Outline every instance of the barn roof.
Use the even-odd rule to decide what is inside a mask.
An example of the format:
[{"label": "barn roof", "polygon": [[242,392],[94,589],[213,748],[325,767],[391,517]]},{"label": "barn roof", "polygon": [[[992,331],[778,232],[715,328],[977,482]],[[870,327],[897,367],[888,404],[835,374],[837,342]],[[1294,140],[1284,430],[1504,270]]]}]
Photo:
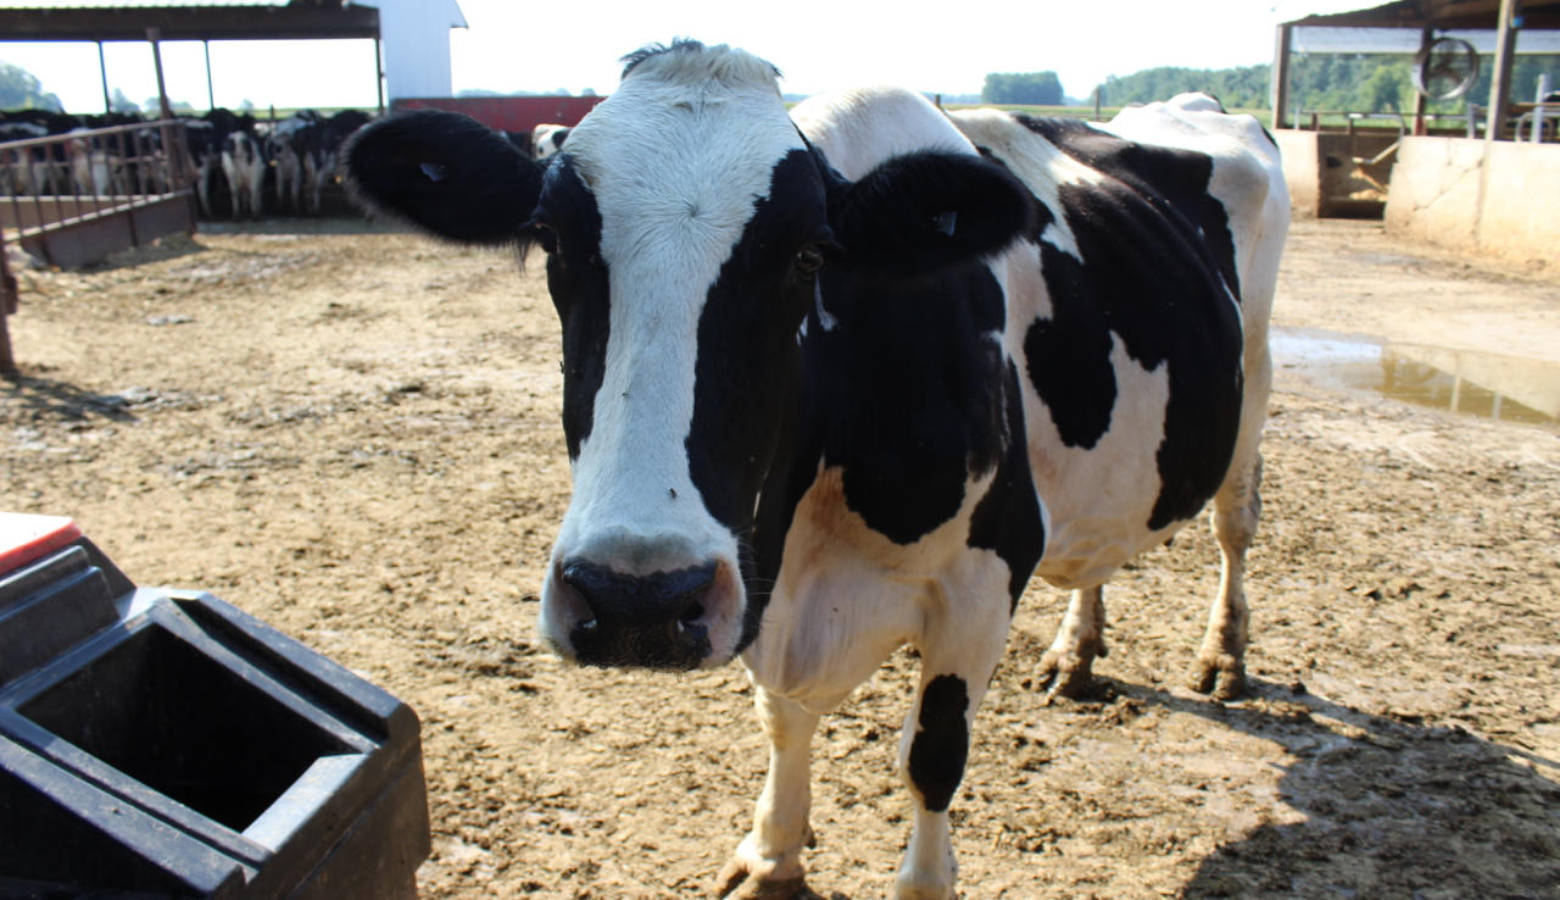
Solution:
[{"label": "barn roof", "polygon": [[[1500,0],[1398,0],[1380,6],[1332,14],[1312,15],[1284,24],[1300,27],[1405,28],[1420,29],[1427,27],[1443,30],[1495,30],[1498,26]],[[1560,29],[1560,0],[1526,0],[1521,4],[1522,28],[1526,30],[1543,30]]]},{"label": "barn roof", "polygon": [[148,28],[158,29],[161,40],[311,39],[316,38],[376,38],[380,32],[379,9],[345,0],[113,0],[66,0],[57,4],[35,0],[0,0],[0,41],[49,41],[146,40]]}]

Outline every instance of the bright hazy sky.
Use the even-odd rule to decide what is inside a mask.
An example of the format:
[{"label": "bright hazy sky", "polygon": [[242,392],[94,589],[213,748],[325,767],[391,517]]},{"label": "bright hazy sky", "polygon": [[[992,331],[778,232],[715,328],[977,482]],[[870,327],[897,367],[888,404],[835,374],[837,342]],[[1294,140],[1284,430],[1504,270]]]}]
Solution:
[{"label": "bright hazy sky", "polygon": [[[1309,14],[1370,6],[1370,0],[1105,0],[1078,2],[967,0],[921,8],[938,10],[936,16],[910,11],[920,4],[897,3],[889,17],[882,4],[788,0],[771,7],[731,0],[665,0],[659,3],[608,1],[587,14],[578,3],[513,0],[458,0],[470,27],[451,31],[454,89],[610,92],[617,84],[621,56],[638,47],[683,36],[741,47],[768,59],[784,72],[783,91],[799,94],[863,84],[893,83],[928,92],[978,93],[986,73],[1056,70],[1068,95],[1082,98],[1106,77],[1164,65],[1215,68],[1271,62],[1276,24]],[[245,98],[258,106],[373,106],[376,99],[372,41],[261,42],[212,42],[212,81],[218,106],[238,107]],[[27,68],[73,112],[101,112],[102,96],[96,44],[0,44],[0,60]],[[199,42],[168,42],[161,47],[170,99],[206,108],[205,58]],[[139,42],[105,44],[109,84],[139,103],[156,94],[150,48]]]}]

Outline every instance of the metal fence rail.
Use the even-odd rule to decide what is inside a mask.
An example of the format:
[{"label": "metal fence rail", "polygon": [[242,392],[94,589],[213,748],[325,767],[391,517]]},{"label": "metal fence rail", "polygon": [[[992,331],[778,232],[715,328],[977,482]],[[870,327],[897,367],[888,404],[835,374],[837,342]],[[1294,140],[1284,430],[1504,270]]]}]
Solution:
[{"label": "metal fence rail", "polygon": [[188,150],[184,124],[174,119],[77,131],[66,134],[0,143],[0,222],[8,241],[17,243],[49,263],[77,266],[126,247],[141,245],[169,232],[193,228],[193,185],[195,169]]}]

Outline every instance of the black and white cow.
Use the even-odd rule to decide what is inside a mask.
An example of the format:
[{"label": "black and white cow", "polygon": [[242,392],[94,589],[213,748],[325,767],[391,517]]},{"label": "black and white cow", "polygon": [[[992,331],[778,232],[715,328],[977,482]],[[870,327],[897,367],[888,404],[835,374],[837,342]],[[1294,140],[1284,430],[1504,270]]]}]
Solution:
[{"label": "black and white cow", "polygon": [[247,214],[250,218],[259,218],[263,210],[264,184],[267,166],[262,143],[252,131],[236,130],[226,135],[221,152],[221,167],[232,192],[234,218],[240,218]]},{"label": "black and white cow", "polygon": [[545,123],[534,126],[530,136],[531,157],[539,161],[547,159],[561,150],[568,137],[571,128],[565,125],[553,123]]},{"label": "black and white cow", "polygon": [[305,186],[311,179],[305,169],[305,161],[312,151],[320,124],[318,114],[312,110],[302,110],[274,124],[266,135],[265,150],[274,171],[275,208],[281,213],[298,213],[304,211]]},{"label": "black and white cow", "polygon": [[913,93],[876,89],[806,102],[788,115],[771,65],[739,51],[684,42],[631,55],[621,86],[573,130],[562,153],[538,165],[480,123],[442,112],[415,112],[366,128],[348,149],[347,168],[360,201],[458,242],[542,244],[563,335],[563,425],[575,483],[543,589],[539,632],[561,655],[584,664],[689,669],[743,659],[772,748],[768,780],[724,882],[737,897],[790,896],[801,888],[808,827],[810,739],[818,722],[902,644],[919,648],[923,675],[898,747],[901,772],[915,799],[914,829],[896,885],[899,898],[951,898],[955,888],[947,809],[964,772],[972,720],[997,663],[1015,604],[1033,572],[1077,592],[1054,646],[1041,663],[1059,691],[1079,688],[1102,645],[1101,584],[1132,555],[1163,542],[1211,501],[1226,574],[1192,678],[1198,688],[1228,697],[1241,689],[1247,625],[1241,565],[1258,519],[1259,437],[1271,373],[1265,331],[1289,209],[1275,147],[1252,118],[1226,115],[1201,95],[1129,111],[1105,127],[987,112],[950,119]]}]

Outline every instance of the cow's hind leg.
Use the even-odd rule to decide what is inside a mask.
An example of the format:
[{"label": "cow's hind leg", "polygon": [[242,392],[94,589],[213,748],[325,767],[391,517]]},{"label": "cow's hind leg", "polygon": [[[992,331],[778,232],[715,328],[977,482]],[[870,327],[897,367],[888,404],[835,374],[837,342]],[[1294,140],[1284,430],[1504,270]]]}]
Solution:
[{"label": "cow's hind leg", "polygon": [[761,722],[770,741],[770,763],[766,782],[755,808],[753,826],[720,876],[721,896],[735,900],[790,900],[815,896],[805,886],[801,852],[810,837],[808,818],[810,803],[810,743],[820,717],[796,703],[755,684],[755,701]]},{"label": "cow's hind leg", "polygon": [[1046,691],[1048,700],[1058,694],[1073,699],[1083,699],[1093,688],[1092,663],[1096,657],[1106,657],[1108,650],[1104,639],[1105,615],[1102,584],[1073,591],[1068,608],[1052,644],[1041,658],[1038,673],[1041,687]]},{"label": "cow's hind leg", "polygon": [[1215,499],[1212,526],[1220,547],[1222,560],[1220,588],[1211,608],[1205,637],[1190,672],[1189,683],[1193,689],[1222,700],[1232,699],[1241,695],[1245,686],[1244,655],[1248,640],[1249,613],[1244,591],[1245,556],[1257,529],[1261,506],[1260,489],[1261,459],[1259,454],[1241,477],[1226,483]]},{"label": "cow's hind leg", "polygon": [[1010,619],[1006,566],[984,560],[969,561],[981,571],[974,577],[958,579],[957,595],[942,597],[935,610],[929,611],[921,640],[922,665],[919,692],[902,729],[899,751],[900,772],[915,800],[914,830],[895,884],[897,900],[952,900],[957,867],[951,844],[948,810],[965,770],[974,718],[1002,652]]},{"label": "cow's hind leg", "polygon": [[1239,437],[1229,475],[1214,497],[1212,527],[1222,554],[1221,586],[1212,606],[1203,643],[1189,673],[1190,687],[1224,701],[1241,695],[1245,687],[1244,656],[1248,640],[1249,613],[1244,590],[1245,557],[1255,535],[1260,517],[1262,461],[1259,444],[1271,382],[1271,361],[1265,337],[1247,340],[1246,383]]}]

